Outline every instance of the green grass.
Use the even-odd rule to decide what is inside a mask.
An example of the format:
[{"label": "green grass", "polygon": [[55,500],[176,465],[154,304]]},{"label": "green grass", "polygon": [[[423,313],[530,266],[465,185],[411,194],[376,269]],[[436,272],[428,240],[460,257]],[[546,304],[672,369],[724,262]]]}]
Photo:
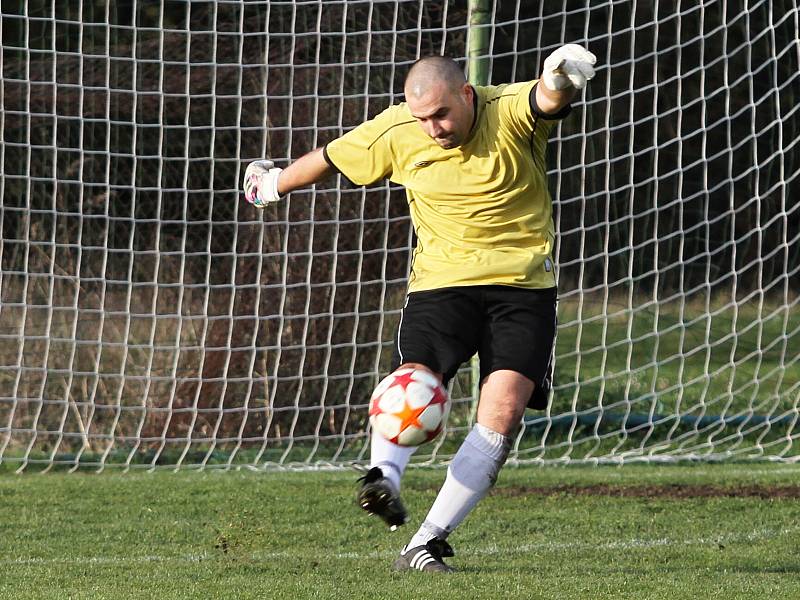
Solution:
[{"label": "green grass", "polygon": [[[800,466],[760,464],[700,465],[694,466],[628,466],[621,468],[506,468],[494,491],[450,538],[457,556],[449,561],[460,571],[452,576],[391,572],[388,566],[426,512],[445,474],[442,470],[412,469],[406,476],[404,495],[413,519],[409,526],[392,534],[377,520],[363,516],[353,503],[353,472],[157,472],[0,475],[0,540],[0,598],[160,598],[375,599],[646,598],[800,598],[800,557],[796,543],[800,532],[800,505],[795,497],[781,498],[778,492],[797,494]],[[595,493],[578,493],[598,483],[607,487]],[[715,487],[705,498],[700,493],[709,486]]]}]

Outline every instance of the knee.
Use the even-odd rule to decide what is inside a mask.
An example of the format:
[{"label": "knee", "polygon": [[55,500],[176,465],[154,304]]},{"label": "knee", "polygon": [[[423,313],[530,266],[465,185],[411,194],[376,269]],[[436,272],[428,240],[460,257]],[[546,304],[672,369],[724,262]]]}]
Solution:
[{"label": "knee", "polygon": [[526,402],[520,402],[513,398],[499,398],[497,397],[487,398],[482,395],[478,408],[477,421],[483,425],[506,436],[513,437],[519,430],[525,409]]},{"label": "knee", "polygon": [[441,384],[443,380],[443,374],[436,371],[425,365],[421,363],[416,363],[410,362],[401,364],[394,372],[404,369],[419,369],[430,373],[436,377]]},{"label": "knee", "polygon": [[484,378],[478,410],[478,422],[504,435],[513,436],[519,427],[526,407],[534,389],[534,383],[523,375],[510,371],[497,371]]}]

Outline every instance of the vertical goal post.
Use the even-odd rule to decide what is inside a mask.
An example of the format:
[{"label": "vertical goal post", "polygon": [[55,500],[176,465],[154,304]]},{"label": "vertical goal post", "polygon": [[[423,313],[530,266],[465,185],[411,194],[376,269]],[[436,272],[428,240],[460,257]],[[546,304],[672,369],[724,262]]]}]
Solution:
[{"label": "vertical goal post", "polygon": [[[560,303],[555,381],[550,409],[527,415],[509,460],[513,464],[625,463],[638,461],[799,460],[800,410],[800,206],[796,201],[800,176],[800,13],[797,0],[540,2],[364,0],[216,0],[185,2],[14,0],[0,5],[0,463],[14,470],[136,468],[337,468],[364,462],[368,452],[367,403],[372,389],[389,367],[392,339],[405,293],[413,235],[403,189],[386,181],[363,189],[338,176],[259,211],[242,202],[241,178],[248,161],[267,156],[281,167],[400,101],[407,68],[422,55],[446,54],[457,59],[475,84],[523,81],[537,77],[545,56],[564,43],[584,44],[598,57],[597,74],[550,138],[547,167],[554,207]],[[472,423],[477,387],[475,363],[465,365],[453,381],[451,418],[445,435],[416,453],[413,465],[446,464]]]}]

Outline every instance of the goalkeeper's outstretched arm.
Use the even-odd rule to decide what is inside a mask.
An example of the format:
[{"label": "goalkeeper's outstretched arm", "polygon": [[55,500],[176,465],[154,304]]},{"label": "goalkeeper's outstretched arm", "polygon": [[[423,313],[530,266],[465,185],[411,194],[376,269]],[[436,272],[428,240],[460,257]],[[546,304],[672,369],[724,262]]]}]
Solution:
[{"label": "goalkeeper's outstretched arm", "polygon": [[335,173],[324,157],[322,148],[318,148],[296,160],[285,169],[275,167],[273,161],[265,159],[255,161],[249,164],[245,172],[244,181],[245,199],[260,209],[272,202],[277,202],[283,196],[292,191],[306,187],[323,180]]},{"label": "goalkeeper's outstretched arm", "polygon": [[[244,177],[245,200],[260,208],[278,200],[289,192],[309,186],[334,174],[335,170],[326,160],[321,147],[301,157],[283,170],[274,166],[274,162],[267,159],[254,161],[248,165]],[[577,44],[568,44],[559,48],[546,58],[540,80],[543,85],[536,85],[536,102],[538,110],[548,114],[555,114],[572,101],[577,91],[583,89],[594,75],[595,55]]]},{"label": "goalkeeper's outstretched arm", "polygon": [[596,56],[577,44],[566,44],[556,50],[545,59],[540,81],[544,85],[537,85],[536,94],[536,102],[539,110],[547,114],[555,114],[571,102],[578,90],[583,89],[595,73],[594,66],[596,62]]}]

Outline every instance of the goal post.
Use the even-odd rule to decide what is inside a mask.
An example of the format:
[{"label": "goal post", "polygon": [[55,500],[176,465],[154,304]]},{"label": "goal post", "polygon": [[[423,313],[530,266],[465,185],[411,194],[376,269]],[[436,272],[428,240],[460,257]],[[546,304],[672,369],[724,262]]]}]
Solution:
[{"label": "goal post", "polygon": [[[214,0],[180,3],[16,0],[1,5],[0,164],[0,464],[19,471],[31,468],[327,468],[358,464],[368,459],[368,395],[389,367],[392,340],[406,288],[413,234],[403,189],[386,181],[363,189],[338,176],[259,211],[242,201],[241,180],[247,162],[267,155],[281,167],[402,100],[403,76],[419,56],[444,53],[457,59],[471,76],[493,84],[536,78],[546,55],[565,42],[585,44],[598,58],[598,73],[550,138],[547,169],[554,203],[560,302],[555,382],[549,411],[526,414],[509,462],[546,464],[697,460],[798,460],[800,427],[800,209],[796,201],[800,171],[800,13],[796,0],[709,2],[541,2],[361,0]],[[470,364],[452,381],[450,421],[445,435],[416,453],[413,464],[446,464],[472,424],[477,383]]]}]

